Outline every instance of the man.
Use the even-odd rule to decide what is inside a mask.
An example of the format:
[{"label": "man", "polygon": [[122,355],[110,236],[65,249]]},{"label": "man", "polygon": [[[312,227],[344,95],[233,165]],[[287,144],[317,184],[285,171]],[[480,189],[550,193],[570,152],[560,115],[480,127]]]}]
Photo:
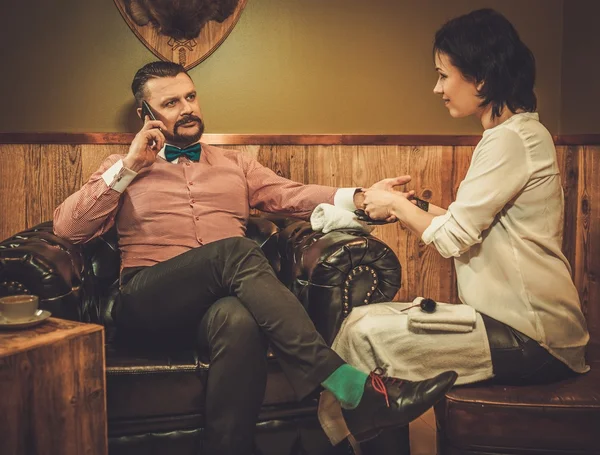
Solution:
[{"label": "man", "polygon": [[[284,179],[242,153],[199,143],[204,128],[194,83],[181,66],[168,62],[153,62],[138,70],[131,86],[141,114],[143,100],[148,103],[157,120],[144,118],[145,124],[136,135],[126,156],[111,155],[80,190],[68,198],[54,211],[54,232],[75,242],[86,242],[117,225],[122,263],[120,301],[116,309],[116,323],[120,330],[139,338],[150,337],[168,342],[195,334],[199,343],[208,346],[211,362],[207,386],[206,417],[207,454],[250,454],[254,429],[266,384],[266,346],[268,340],[300,400],[321,385],[341,402],[349,428],[357,437],[388,426],[405,425],[433,405],[452,385],[457,375],[450,371],[428,381],[380,386],[382,379],[372,373],[371,378],[348,365],[326,345],[296,297],[280,283],[257,244],[244,236],[249,207],[307,218],[318,203],[328,202],[354,209],[361,203],[355,190],[300,184]],[[374,187],[386,190],[409,181],[408,176],[379,182]]]}]

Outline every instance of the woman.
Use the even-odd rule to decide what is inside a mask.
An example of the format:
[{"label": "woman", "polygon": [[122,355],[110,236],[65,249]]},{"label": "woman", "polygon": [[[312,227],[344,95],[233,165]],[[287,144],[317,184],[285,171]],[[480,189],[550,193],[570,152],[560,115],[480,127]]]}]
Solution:
[{"label": "woman", "polygon": [[414,380],[448,369],[459,372],[458,384],[491,379],[506,384],[533,384],[558,380],[589,370],[583,357],[589,337],[568,262],[562,253],[563,195],[552,136],[538,120],[534,91],[535,59],[508,20],[494,10],[482,9],[448,21],[436,34],[433,51],[438,80],[433,93],[440,95],[452,118],[476,116],[484,128],[483,137],[475,149],[467,175],[460,185],[455,201],[446,209],[432,205],[425,211],[413,204],[408,193],[366,190],[364,203],[367,214],[376,219],[397,219],[445,257],[454,257],[460,300],[477,311],[475,329],[470,333],[410,331],[405,303],[382,304],[354,309],[333,345],[344,359],[366,371],[377,365],[385,365],[388,374]]}]

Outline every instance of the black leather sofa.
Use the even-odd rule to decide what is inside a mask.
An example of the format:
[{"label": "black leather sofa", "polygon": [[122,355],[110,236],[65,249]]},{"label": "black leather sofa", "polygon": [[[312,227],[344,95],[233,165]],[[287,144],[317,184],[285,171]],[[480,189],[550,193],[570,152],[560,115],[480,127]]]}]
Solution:
[{"label": "black leather sofa", "polygon": [[[118,288],[119,256],[114,231],[83,246],[75,246],[53,234],[51,223],[47,222],[20,233],[0,243],[0,295],[31,293],[40,296],[41,305],[56,317],[103,324],[106,330],[106,361],[109,450],[111,455],[202,454],[204,386],[209,360],[204,354],[193,349],[168,351],[159,346],[148,345],[135,347],[123,342],[128,334],[117,333],[112,321],[111,311]],[[344,318],[354,306],[392,300],[400,286],[400,265],[396,256],[384,243],[372,236],[350,231],[337,231],[326,234],[313,232],[307,222],[286,218],[270,218],[258,215],[250,218],[247,235],[259,243],[283,283],[297,295],[328,344],[332,342]],[[271,354],[267,390],[257,429],[255,453],[263,455],[349,453],[342,445],[332,449],[321,431],[316,417],[317,393],[301,402],[296,402],[291,387]],[[365,453],[392,454],[408,454],[408,431],[401,429],[386,433],[362,446]]]}]

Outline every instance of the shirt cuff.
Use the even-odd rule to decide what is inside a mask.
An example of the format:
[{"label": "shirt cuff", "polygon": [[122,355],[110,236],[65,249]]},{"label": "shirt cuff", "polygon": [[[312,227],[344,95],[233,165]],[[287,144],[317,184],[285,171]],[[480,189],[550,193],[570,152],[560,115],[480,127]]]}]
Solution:
[{"label": "shirt cuff", "polygon": [[121,158],[102,174],[102,177],[108,187],[122,194],[126,188],[137,175],[136,172],[125,167]]},{"label": "shirt cuff", "polygon": [[432,219],[430,225],[426,228],[421,237],[424,243],[428,245],[433,242],[439,253],[445,258],[453,257],[457,257],[461,254],[459,248],[444,235],[440,236],[435,236],[438,232],[449,220],[453,216],[449,209],[445,214],[436,217]]},{"label": "shirt cuff", "polygon": [[354,203],[354,194],[358,188],[339,188],[336,192],[334,196],[334,205],[336,206],[353,212],[357,208]]}]

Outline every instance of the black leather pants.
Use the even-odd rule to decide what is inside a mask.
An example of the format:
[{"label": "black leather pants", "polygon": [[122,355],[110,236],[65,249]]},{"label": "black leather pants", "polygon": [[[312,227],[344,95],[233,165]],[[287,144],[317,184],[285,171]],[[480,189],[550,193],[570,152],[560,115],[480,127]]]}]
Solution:
[{"label": "black leather pants", "polygon": [[[164,262],[138,270],[124,270],[120,296],[115,315],[118,332],[130,334],[136,337],[185,342],[194,337],[202,344],[208,345],[211,356],[207,394],[207,419],[213,419],[220,424],[207,423],[209,443],[213,449],[207,453],[248,454],[240,447],[251,443],[253,439],[240,440],[242,436],[252,433],[263,396],[266,378],[265,345],[268,339],[299,400],[309,394],[344,361],[327,346],[298,300],[276,277],[269,263],[256,243],[246,238],[237,237],[222,240],[197,248]],[[240,451],[216,446],[230,440],[238,440]]]},{"label": "black leather pants", "polygon": [[548,383],[559,381],[575,375],[576,374],[562,362],[553,356],[537,342],[520,332],[494,319],[482,314],[490,346],[494,377],[491,382],[508,385],[528,385]]}]

